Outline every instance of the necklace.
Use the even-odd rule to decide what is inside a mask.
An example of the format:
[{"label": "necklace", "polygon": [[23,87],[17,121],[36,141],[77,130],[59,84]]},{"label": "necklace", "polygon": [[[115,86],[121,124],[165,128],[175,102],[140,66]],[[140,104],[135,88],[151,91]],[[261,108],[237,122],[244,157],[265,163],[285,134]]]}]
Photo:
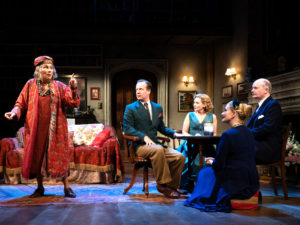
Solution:
[{"label": "necklace", "polygon": [[39,95],[43,97],[49,94],[50,94],[50,81],[48,84],[48,90],[44,93],[42,93],[41,82],[39,79],[37,83],[38,85],[38,87]]}]

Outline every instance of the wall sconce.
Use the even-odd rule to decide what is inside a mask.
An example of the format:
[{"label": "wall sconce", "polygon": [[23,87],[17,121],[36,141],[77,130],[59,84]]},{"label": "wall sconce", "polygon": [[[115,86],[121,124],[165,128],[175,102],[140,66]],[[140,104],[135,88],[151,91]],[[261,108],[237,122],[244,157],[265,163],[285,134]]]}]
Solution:
[{"label": "wall sconce", "polygon": [[188,78],[188,76],[184,76],[182,80],[182,81],[185,85],[186,87],[190,84],[195,82],[193,76],[189,76]]},{"label": "wall sconce", "polygon": [[236,77],[237,73],[235,68],[234,67],[232,68],[227,68],[226,73],[225,71],[225,75],[231,77],[229,76],[233,76],[234,79],[236,79]]}]

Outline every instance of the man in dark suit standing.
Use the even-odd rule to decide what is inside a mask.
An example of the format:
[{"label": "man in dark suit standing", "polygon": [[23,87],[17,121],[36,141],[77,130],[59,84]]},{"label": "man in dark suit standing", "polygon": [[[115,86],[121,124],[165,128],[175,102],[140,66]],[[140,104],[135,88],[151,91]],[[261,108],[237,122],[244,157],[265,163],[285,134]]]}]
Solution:
[{"label": "man in dark suit standing", "polygon": [[252,132],[255,138],[256,142],[255,146],[256,154],[256,164],[265,164],[274,162],[279,160],[281,156],[282,138],[282,113],[280,104],[270,96],[272,86],[269,80],[262,78],[257,80],[253,83],[251,93],[254,99],[258,100],[258,107],[252,116],[248,121],[247,126]]},{"label": "man in dark suit standing", "polygon": [[138,80],[136,86],[136,93],[137,101],[127,105],[124,113],[123,126],[123,130],[126,135],[135,136],[139,137],[141,141],[139,143],[135,143],[134,149],[137,156],[141,156],[150,159],[151,161],[154,174],[157,184],[157,189],[167,197],[172,197],[178,194],[178,188],[180,181],[182,171],[184,166],[185,158],[181,153],[167,146],[163,146],[157,139],[157,131],[169,137],[174,138],[179,134],[165,126],[163,119],[163,110],[161,105],[150,101],[150,95],[152,86],[150,82],[146,80]]}]

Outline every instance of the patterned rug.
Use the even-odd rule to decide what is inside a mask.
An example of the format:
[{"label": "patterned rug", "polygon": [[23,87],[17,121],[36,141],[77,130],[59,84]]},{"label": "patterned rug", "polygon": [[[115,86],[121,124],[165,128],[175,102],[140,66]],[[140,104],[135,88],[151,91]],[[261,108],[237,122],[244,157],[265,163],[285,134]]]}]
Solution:
[{"label": "patterned rug", "polygon": [[135,183],[133,187],[129,190],[127,194],[123,195],[124,188],[128,186],[128,183],[109,184],[85,185],[70,185],[78,197],[73,198],[64,198],[63,185],[45,185],[45,196],[36,198],[29,198],[29,195],[33,193],[36,188],[36,185],[0,185],[0,206],[12,207],[19,206],[58,204],[80,204],[103,203],[133,202],[158,202],[164,204],[174,204],[175,201],[184,201],[187,197],[186,195],[176,199],[170,199],[165,197],[156,190],[156,184],[154,181],[149,183],[149,194],[148,199],[142,190],[142,183]]}]

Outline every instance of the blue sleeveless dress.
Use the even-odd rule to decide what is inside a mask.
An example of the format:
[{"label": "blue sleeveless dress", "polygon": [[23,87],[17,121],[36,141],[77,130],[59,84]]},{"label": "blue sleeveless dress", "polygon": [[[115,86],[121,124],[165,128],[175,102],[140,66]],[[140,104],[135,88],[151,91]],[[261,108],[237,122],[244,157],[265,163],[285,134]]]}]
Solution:
[{"label": "blue sleeveless dress", "polygon": [[[184,167],[181,178],[180,187],[182,188],[187,185],[188,181],[189,183],[192,175],[196,176],[198,173],[200,168],[199,165],[199,156],[197,146],[192,145],[191,156],[192,160],[191,161],[191,167],[194,171],[188,171],[188,153],[187,142],[185,139],[176,150],[178,151],[185,155],[186,158]],[[207,113],[207,114],[201,123],[199,121],[195,113],[195,112],[188,112],[190,123],[189,131],[188,131],[191,135],[195,135],[199,134],[204,137],[204,124],[207,123],[213,123],[213,114],[211,113]],[[213,146],[209,145],[206,146],[203,146],[203,155],[213,157],[215,156],[215,150]]]}]

